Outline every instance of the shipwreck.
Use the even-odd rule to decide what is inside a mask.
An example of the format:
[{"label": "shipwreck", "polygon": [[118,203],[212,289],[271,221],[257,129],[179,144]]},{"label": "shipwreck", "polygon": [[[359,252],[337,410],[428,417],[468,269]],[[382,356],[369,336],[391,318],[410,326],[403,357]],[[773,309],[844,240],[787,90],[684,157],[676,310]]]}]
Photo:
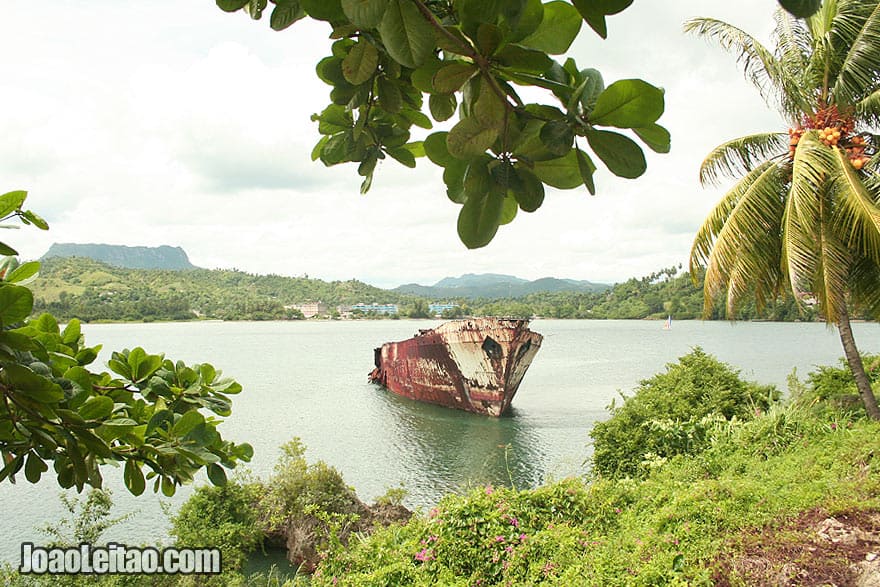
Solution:
[{"label": "shipwreck", "polygon": [[420,330],[418,334],[408,340],[386,343],[375,349],[375,368],[370,375],[370,380],[401,396],[420,401],[497,417],[507,411],[527,370],[540,347],[543,336],[528,329],[529,320],[506,318],[472,318],[447,322],[434,329]]}]

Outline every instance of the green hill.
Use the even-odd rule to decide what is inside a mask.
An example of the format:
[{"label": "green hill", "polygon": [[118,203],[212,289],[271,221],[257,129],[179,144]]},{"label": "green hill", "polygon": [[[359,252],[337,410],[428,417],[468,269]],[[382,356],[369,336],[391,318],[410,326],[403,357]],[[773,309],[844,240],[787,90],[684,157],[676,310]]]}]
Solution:
[{"label": "green hill", "polygon": [[298,312],[284,307],[311,301],[322,301],[331,309],[340,304],[352,304],[360,302],[409,303],[413,298],[377,288],[355,280],[326,282],[316,279],[287,277],[276,275],[255,275],[235,270],[192,269],[188,270],[126,269],[82,257],[53,257],[43,261],[40,276],[32,285],[36,301],[35,312],[49,311],[62,320],[77,317],[84,321],[107,320],[179,320],[200,317],[231,320],[235,319],[252,320],[287,319],[299,317]]}]

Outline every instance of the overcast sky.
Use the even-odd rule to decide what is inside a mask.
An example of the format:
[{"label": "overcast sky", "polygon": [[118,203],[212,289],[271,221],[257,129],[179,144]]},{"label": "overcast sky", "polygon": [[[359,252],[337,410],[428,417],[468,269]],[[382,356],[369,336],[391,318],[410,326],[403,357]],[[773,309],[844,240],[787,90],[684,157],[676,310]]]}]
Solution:
[{"label": "overcast sky", "polygon": [[30,191],[28,205],[52,224],[48,234],[30,228],[2,235],[27,258],[40,257],[53,242],[183,246],[196,266],[334,279],[359,279],[384,287],[408,282],[433,283],[444,276],[486,272],[507,273],[530,279],[553,276],[613,283],[686,261],[693,234],[722,192],[702,189],[697,180],[698,164],[711,148],[727,139],[757,131],[786,128],[745,81],[730,56],[703,41],[680,33],[682,21],[693,16],[718,16],[765,39],[771,29],[776,0],[637,0],[630,9],[609,19],[610,38],[603,42],[585,26],[570,53],[581,67],[599,68],[607,82],[637,76],[666,89],[667,111],[660,120],[673,134],[671,154],[648,154],[649,171],[639,180],[619,180],[603,169],[597,175],[598,196],[590,197],[585,190],[549,191],[543,207],[533,214],[520,213],[485,249],[470,252],[459,242],[455,227],[459,207],[447,199],[438,168],[423,160],[411,171],[390,160],[379,167],[371,193],[361,196],[354,166],[327,167],[310,161],[310,150],[320,135],[308,116],[327,105],[329,88],[314,76],[314,64],[330,51],[325,24],[302,21],[279,34],[241,14],[223,14],[211,0],[45,0],[35,2],[6,2],[0,22],[0,101],[4,112],[0,145],[0,192],[21,188]]}]

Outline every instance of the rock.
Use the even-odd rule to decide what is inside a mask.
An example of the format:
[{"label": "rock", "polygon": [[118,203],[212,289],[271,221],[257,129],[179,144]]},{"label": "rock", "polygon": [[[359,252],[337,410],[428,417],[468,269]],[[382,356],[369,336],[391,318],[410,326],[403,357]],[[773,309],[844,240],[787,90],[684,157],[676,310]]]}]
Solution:
[{"label": "rock", "polygon": [[855,587],[880,587],[880,563],[875,554],[875,558],[869,561],[867,560],[852,566],[856,578]]}]

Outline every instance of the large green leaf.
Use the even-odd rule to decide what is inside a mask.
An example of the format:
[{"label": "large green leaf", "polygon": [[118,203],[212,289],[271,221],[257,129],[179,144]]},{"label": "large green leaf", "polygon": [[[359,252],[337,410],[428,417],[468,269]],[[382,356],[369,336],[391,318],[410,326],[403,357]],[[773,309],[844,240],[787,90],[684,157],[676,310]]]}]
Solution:
[{"label": "large green leaf", "polygon": [[457,92],[478,70],[475,64],[462,62],[453,62],[439,69],[434,76],[432,85],[435,91],[442,94],[447,94]]},{"label": "large green leaf", "polygon": [[362,29],[369,29],[377,27],[380,23],[389,4],[389,0],[342,0],[341,2],[343,11],[352,23]]},{"label": "large green leaf", "polygon": [[48,470],[48,465],[33,452],[29,452],[25,468],[25,476],[30,483],[37,483],[40,479],[43,473]]},{"label": "large green leaf", "polygon": [[411,0],[390,0],[389,5],[378,28],[386,48],[391,57],[405,67],[417,68],[431,55],[435,45],[435,37],[434,30]]},{"label": "large green leaf", "polygon": [[227,479],[224,469],[217,464],[213,463],[207,466],[207,472],[209,479],[214,486],[222,486],[226,485]]},{"label": "large green leaf", "polygon": [[544,184],[530,171],[522,167],[517,167],[515,171],[516,176],[516,180],[511,188],[515,199],[521,209],[526,212],[534,212],[542,205],[545,195]]},{"label": "large green leaf", "polygon": [[270,19],[270,26],[273,30],[278,31],[284,30],[297,21],[305,17],[305,12],[300,4],[299,0],[293,0],[285,2],[278,2],[272,12]]},{"label": "large green leaf", "polygon": [[5,365],[0,375],[8,387],[35,401],[46,403],[55,403],[64,399],[64,393],[60,387],[49,379],[22,365],[13,363]]},{"label": "large green leaf", "polygon": [[559,189],[572,189],[581,186],[583,182],[580,172],[576,153],[573,148],[566,156],[539,162],[534,164],[533,172],[540,180],[546,184]]},{"label": "large green leaf", "polygon": [[174,425],[171,430],[172,434],[179,436],[185,436],[197,426],[205,422],[204,417],[199,412],[192,410],[193,411],[186,412]]},{"label": "large green leaf", "polygon": [[552,60],[545,52],[513,44],[505,46],[502,50],[498,52],[496,59],[499,64],[505,67],[521,72],[535,74],[541,74],[548,70],[552,64]]},{"label": "large green leaf", "polygon": [[4,218],[21,207],[27,196],[27,191],[17,190],[0,195],[0,219]]},{"label": "large green leaf", "polygon": [[796,17],[803,18],[807,18],[818,12],[822,4],[822,0],[779,0],[780,5]]},{"label": "large green leaf", "polygon": [[28,283],[37,277],[40,267],[40,263],[36,261],[30,261],[22,264],[5,277],[6,281],[10,283],[15,283],[24,284]]},{"label": "large green leaf", "polygon": [[124,482],[127,488],[133,495],[138,496],[144,492],[145,488],[145,479],[140,466],[135,460],[130,459],[126,461],[124,469]]},{"label": "large green leaf", "polygon": [[436,132],[429,135],[425,138],[424,145],[424,149],[427,156],[434,164],[443,167],[447,167],[457,161],[449,152],[447,145],[447,140],[448,132]]},{"label": "large green leaf", "polygon": [[539,27],[544,16],[544,6],[542,0],[527,0],[525,6],[512,26],[508,36],[510,41],[516,43],[534,33]]},{"label": "large green leaf", "polygon": [[455,94],[431,94],[429,98],[429,110],[436,121],[441,122],[450,119],[455,113],[457,106],[457,100]]},{"label": "large green leaf", "polygon": [[348,55],[342,60],[342,72],[346,80],[353,85],[359,85],[366,82],[373,76],[377,69],[379,61],[379,52],[369,41],[361,40],[354,45]]},{"label": "large green leaf", "polygon": [[319,20],[334,22],[344,21],[346,17],[341,5],[341,0],[302,0],[302,6],[310,17]]},{"label": "large green leaf", "polygon": [[87,400],[78,410],[80,416],[85,420],[101,420],[110,416],[114,407],[113,399],[107,396],[96,396]]},{"label": "large green leaf", "polygon": [[603,77],[599,71],[595,69],[590,68],[578,71],[578,77],[582,80],[578,86],[576,94],[571,98],[579,100],[585,115],[589,116],[595,107],[599,96],[604,92],[605,88]]},{"label": "large green leaf", "polygon": [[657,153],[669,153],[671,146],[671,139],[669,131],[661,125],[655,123],[645,127],[633,128],[633,132],[648,146]]},{"label": "large green leaf", "polygon": [[499,136],[499,129],[494,125],[486,127],[475,117],[467,117],[460,120],[450,131],[447,137],[447,146],[450,154],[460,159],[470,159],[486,152]]},{"label": "large green leaf", "polygon": [[30,315],[33,308],[33,293],[27,288],[14,285],[4,285],[0,287],[0,325],[4,326],[8,326],[22,321]]},{"label": "large green leaf", "polygon": [[581,29],[581,18],[577,10],[570,4],[561,0],[555,0],[544,5],[543,19],[537,29],[530,35],[521,41],[522,45],[551,54],[562,54],[567,51]]},{"label": "large green leaf", "polygon": [[234,12],[239,10],[248,4],[249,0],[216,0],[216,5],[222,10],[228,12]]},{"label": "large green leaf", "polygon": [[618,133],[607,131],[592,130],[587,133],[587,138],[591,148],[613,174],[630,180],[641,176],[646,170],[647,166],[643,151],[636,143],[627,137]]},{"label": "large green leaf", "polygon": [[553,120],[545,123],[542,128],[539,135],[541,140],[549,151],[558,156],[564,156],[571,149],[574,139],[574,132],[571,126],[567,120]]},{"label": "large green leaf", "polygon": [[615,82],[605,89],[597,98],[595,106],[590,114],[590,122],[594,124],[624,128],[632,128],[643,127],[653,124],[662,114],[664,110],[664,96],[663,91],[640,79],[628,79]]},{"label": "large green leaf", "polygon": [[605,17],[608,15],[616,14],[632,4],[633,0],[571,0],[583,18],[590,26],[593,30],[603,38],[607,38],[607,25]]},{"label": "large green leaf", "polygon": [[479,26],[485,23],[494,25],[499,19],[501,15],[505,0],[458,0],[456,3],[461,21],[462,27],[466,34],[473,39],[477,40]]},{"label": "large green leaf", "polygon": [[496,234],[500,223],[504,204],[505,196],[500,190],[493,189],[486,193],[469,196],[461,210],[458,219],[458,233],[461,240],[469,249],[479,248],[488,244]]}]

